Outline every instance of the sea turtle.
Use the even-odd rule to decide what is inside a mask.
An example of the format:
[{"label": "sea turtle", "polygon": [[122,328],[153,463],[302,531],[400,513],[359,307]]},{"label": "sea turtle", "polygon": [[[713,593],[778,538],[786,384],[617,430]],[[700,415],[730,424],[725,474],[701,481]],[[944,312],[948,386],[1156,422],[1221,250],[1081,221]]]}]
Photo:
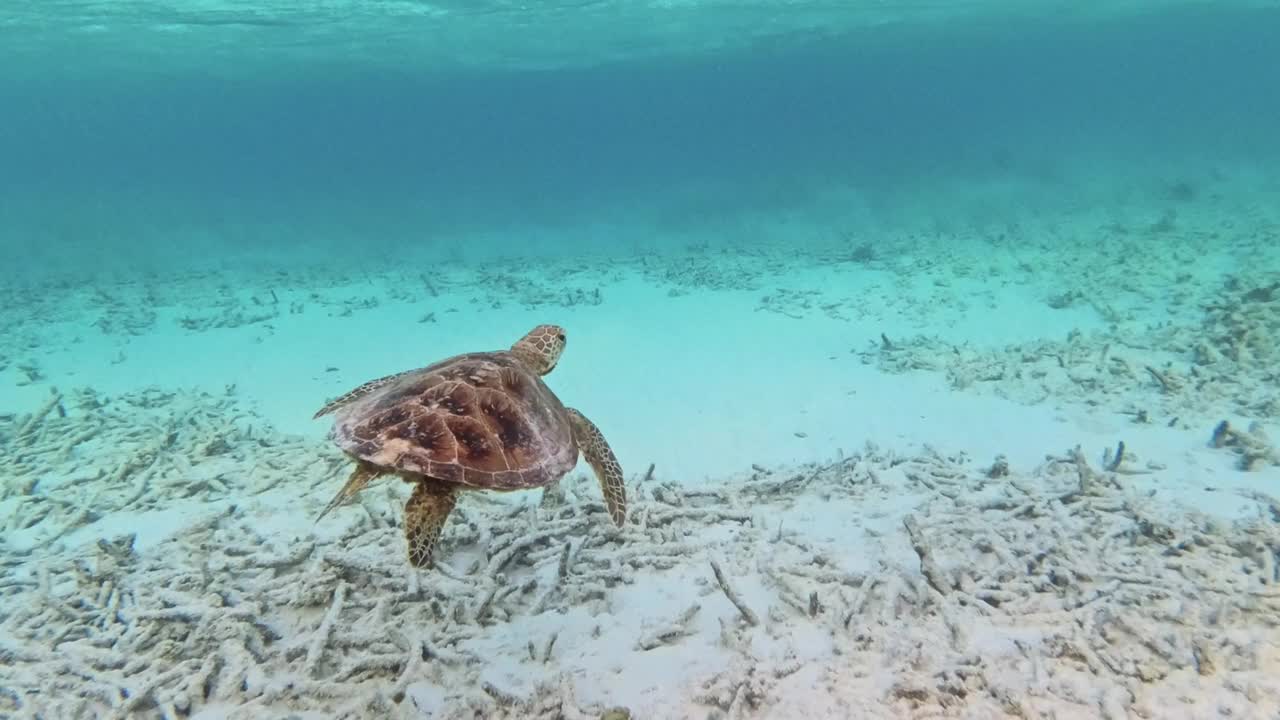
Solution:
[{"label": "sea turtle", "polygon": [[430,564],[435,545],[461,490],[507,491],[548,486],[574,468],[581,452],[599,480],[611,520],[620,527],[626,520],[626,501],[621,466],[598,428],[579,411],[564,406],[541,378],[555,367],[567,341],[562,327],[540,324],[507,350],[461,354],[425,367],[375,379],[326,404],[314,417],[335,413],[330,438],[357,464],[349,479],[317,519],[349,500],[379,476],[392,473],[415,485],[403,511],[409,563],[419,568]]}]

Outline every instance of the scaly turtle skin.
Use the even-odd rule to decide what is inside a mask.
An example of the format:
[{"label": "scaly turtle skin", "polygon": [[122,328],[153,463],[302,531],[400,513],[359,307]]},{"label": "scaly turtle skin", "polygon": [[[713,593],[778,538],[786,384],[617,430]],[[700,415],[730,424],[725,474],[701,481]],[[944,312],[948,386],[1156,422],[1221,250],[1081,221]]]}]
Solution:
[{"label": "scaly turtle skin", "polygon": [[347,482],[317,519],[349,500],[380,475],[395,474],[416,486],[405,506],[404,526],[410,563],[417,567],[429,566],[438,538],[461,490],[506,491],[542,487],[557,481],[574,467],[581,452],[601,484],[610,517],[620,527],[626,520],[626,501],[621,466],[598,428],[577,410],[566,408],[540,378],[556,366],[566,341],[562,327],[541,324],[507,350],[457,355],[426,367],[372,380],[325,405],[314,417],[335,413],[331,439],[357,463]]}]

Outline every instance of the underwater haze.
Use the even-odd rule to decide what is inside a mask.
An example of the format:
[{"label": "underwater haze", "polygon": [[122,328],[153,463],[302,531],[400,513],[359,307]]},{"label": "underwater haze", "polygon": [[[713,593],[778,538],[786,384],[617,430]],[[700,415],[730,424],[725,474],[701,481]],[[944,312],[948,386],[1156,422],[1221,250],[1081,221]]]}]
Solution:
[{"label": "underwater haze", "polygon": [[1272,2],[825,2],[533,1],[13,2],[0,13],[0,716],[76,718],[546,718],[1276,717],[1280,712],[1280,79],[1280,7]]},{"label": "underwater haze", "polygon": [[[521,251],[630,253],[635,245],[663,247],[661,233],[636,231],[584,237],[573,229],[589,223],[693,222],[766,205],[783,210],[811,205],[834,185],[854,188],[867,218],[848,208],[850,225],[879,221],[911,223],[914,204],[926,198],[956,220],[1000,206],[1008,192],[951,192],[958,186],[1017,182],[1018,203],[1062,204],[1122,184],[1151,191],[1240,165],[1266,168],[1276,160],[1280,95],[1268,69],[1279,66],[1280,36],[1275,9],[1197,6],[1106,18],[994,17],[856,28],[806,41],[789,38],[716,52],[579,62],[551,69],[417,61],[398,47],[347,54],[340,35],[297,55],[268,54],[258,43],[289,44],[289,25],[247,38],[243,59],[233,45],[203,58],[201,45],[170,40],[165,55],[146,47],[160,33],[126,25],[117,44],[105,47],[85,30],[83,43],[13,51],[0,82],[4,244],[25,259],[10,270],[92,267],[210,260],[230,248],[311,254],[321,249],[366,260],[414,254],[413,260]],[[573,13],[564,13],[562,43],[574,44]],[[495,232],[488,242],[455,239],[476,232]],[[528,226],[546,229],[530,247]],[[185,36],[211,31],[191,24]]]}]

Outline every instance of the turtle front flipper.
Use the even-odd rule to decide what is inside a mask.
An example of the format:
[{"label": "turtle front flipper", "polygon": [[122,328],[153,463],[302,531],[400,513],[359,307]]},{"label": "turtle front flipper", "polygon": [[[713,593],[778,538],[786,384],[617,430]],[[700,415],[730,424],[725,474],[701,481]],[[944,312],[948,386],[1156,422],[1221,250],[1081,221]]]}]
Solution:
[{"label": "turtle front flipper", "polygon": [[599,429],[579,411],[571,408],[568,411],[573,424],[575,440],[579,450],[592,468],[600,484],[610,517],[615,524],[620,527],[626,522],[626,497],[623,472],[619,462]]},{"label": "turtle front flipper", "polygon": [[456,504],[457,492],[452,485],[429,479],[424,479],[417,482],[413,491],[404,508],[404,528],[410,564],[416,567],[425,567],[430,565],[434,548],[440,537],[447,518]]},{"label": "turtle front flipper", "polygon": [[384,386],[393,381],[417,370],[410,370],[386,376],[367,382],[327,403],[313,416],[313,420],[332,412]]}]

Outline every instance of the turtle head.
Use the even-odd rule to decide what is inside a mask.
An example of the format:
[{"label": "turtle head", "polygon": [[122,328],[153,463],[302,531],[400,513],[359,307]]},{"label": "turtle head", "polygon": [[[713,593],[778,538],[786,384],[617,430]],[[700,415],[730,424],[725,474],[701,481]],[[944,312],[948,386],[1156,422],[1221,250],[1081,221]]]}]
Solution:
[{"label": "turtle head", "polygon": [[564,329],[555,325],[538,325],[512,346],[511,351],[513,355],[531,370],[540,375],[545,375],[555,367],[566,344],[566,337]]}]

